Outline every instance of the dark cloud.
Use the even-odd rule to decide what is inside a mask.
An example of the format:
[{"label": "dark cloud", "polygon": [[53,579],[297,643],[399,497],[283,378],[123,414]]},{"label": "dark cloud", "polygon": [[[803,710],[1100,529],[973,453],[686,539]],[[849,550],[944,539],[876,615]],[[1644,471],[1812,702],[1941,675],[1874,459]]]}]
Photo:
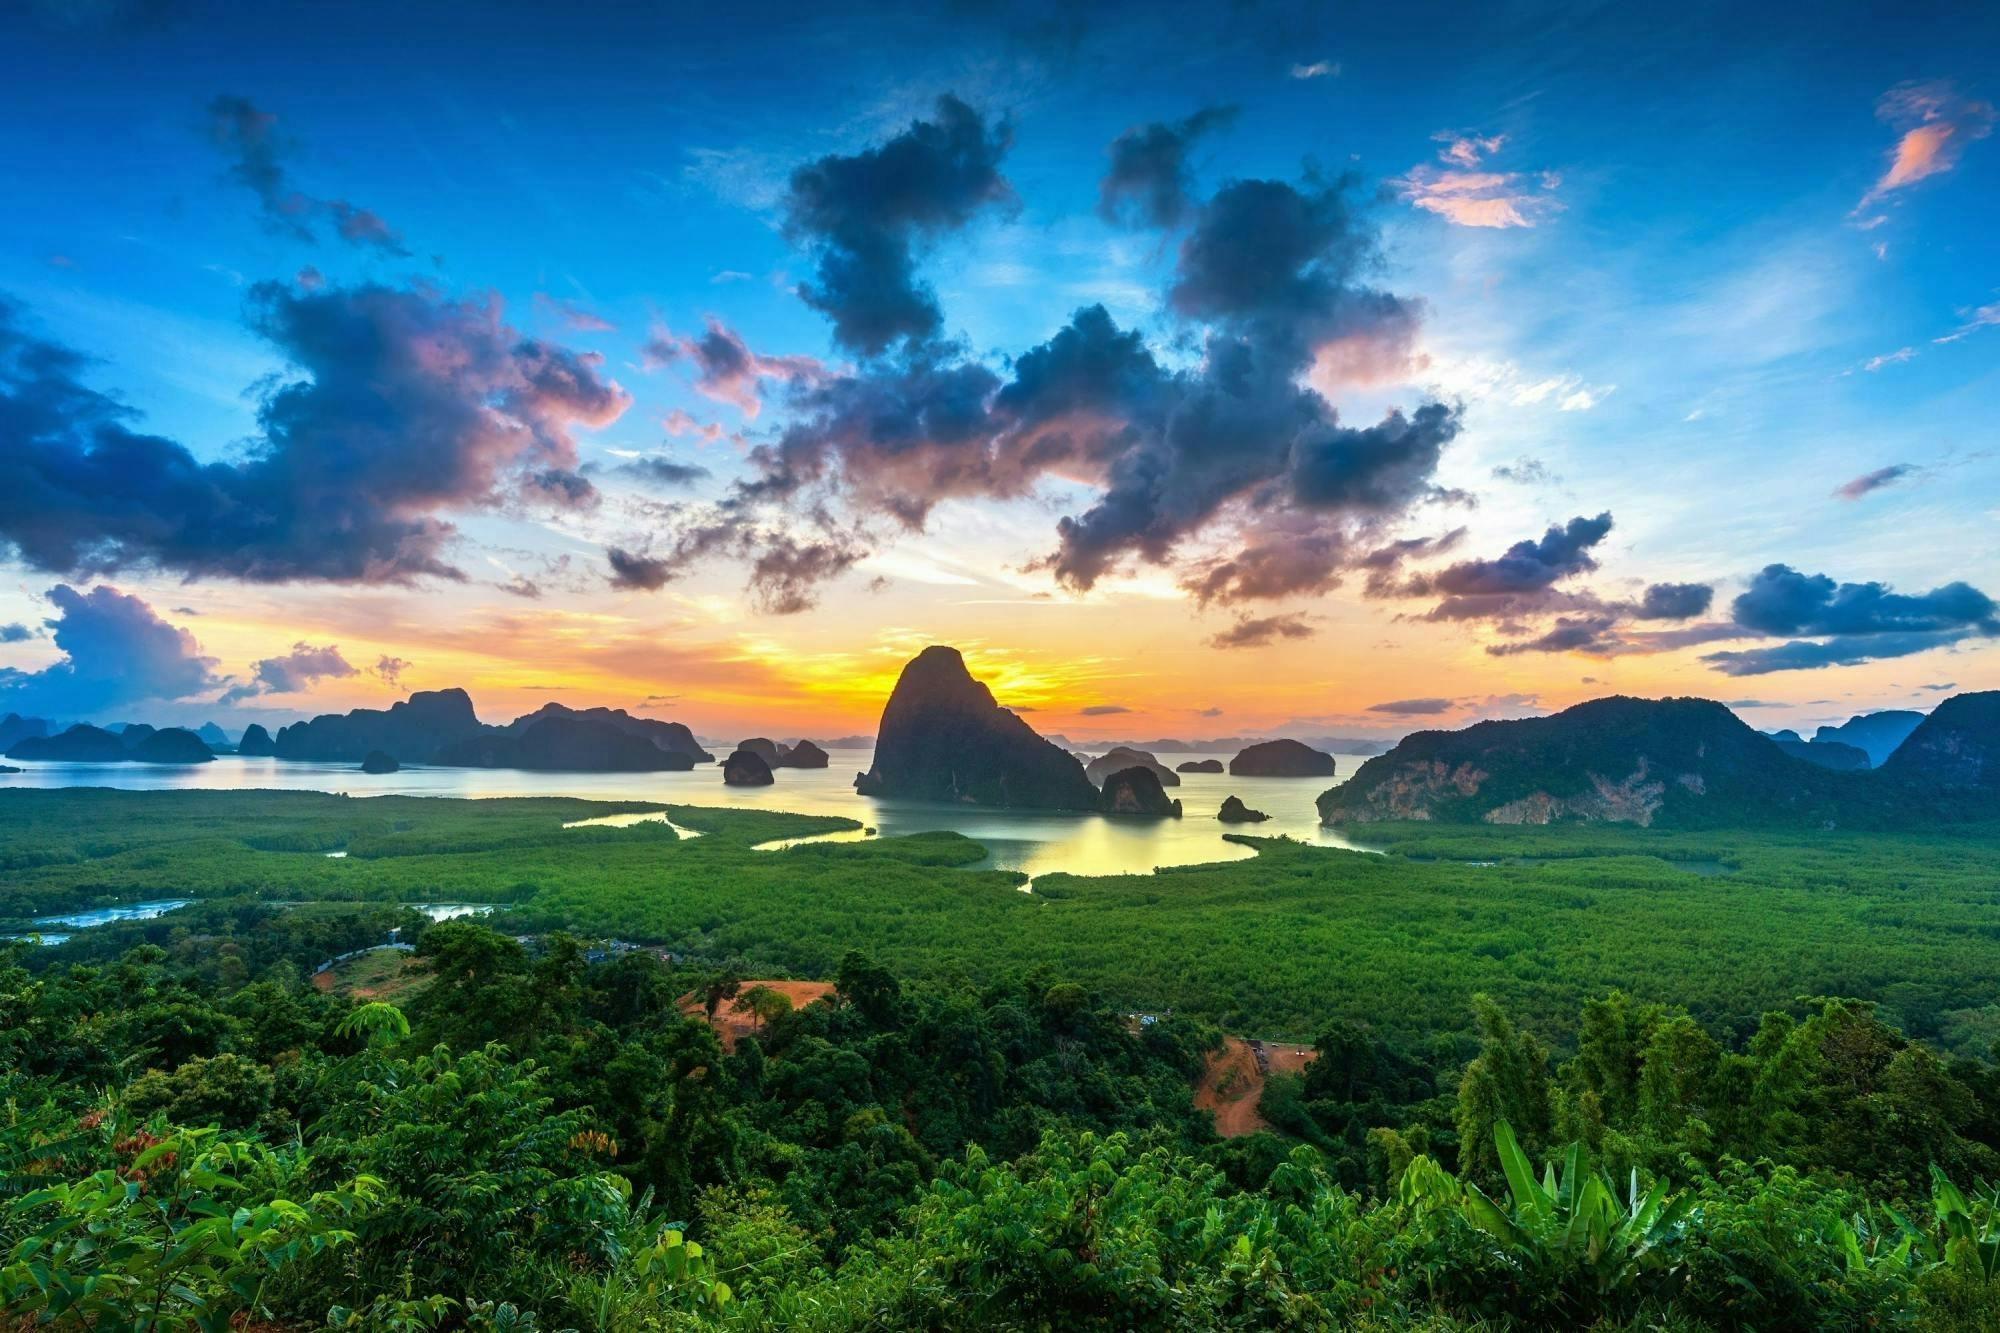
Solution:
[{"label": "dark cloud", "polygon": [[1389,701],[1368,706],[1365,711],[1402,716],[1425,716],[1442,714],[1450,711],[1457,705],[1455,699],[1431,697]]},{"label": "dark cloud", "polygon": [[1504,597],[1545,592],[1561,581],[1599,568],[1591,552],[1610,533],[1613,517],[1607,512],[1593,518],[1576,517],[1561,525],[1552,525],[1540,539],[1517,542],[1498,558],[1460,561],[1433,573],[1417,575],[1405,587],[1405,595],[1439,594],[1462,597]]},{"label": "dark cloud", "polygon": [[1171,124],[1155,122],[1128,128],[1106,149],[1111,162],[1100,182],[1099,213],[1109,221],[1131,220],[1162,228],[1177,226],[1192,208],[1190,152],[1197,138],[1232,123],[1238,111],[1233,105],[1203,108],[1185,119]]},{"label": "dark cloud", "polygon": [[1792,671],[1861,664],[1869,661],[1898,658],[1953,645],[1971,636],[1969,631],[1932,632],[1890,633],[1861,636],[1843,636],[1823,641],[1793,640],[1775,646],[1708,653],[1701,658],[1714,670],[1733,678]]},{"label": "dark cloud", "polygon": [[[662,587],[679,575],[670,559],[652,557],[613,546],[606,551],[611,573],[611,585],[620,589],[653,591]],[[540,596],[538,587],[532,596]]]},{"label": "dark cloud", "polygon": [[299,641],[285,655],[256,661],[252,667],[252,678],[225,691],[218,699],[219,704],[233,704],[252,697],[268,694],[291,694],[305,691],[321,679],[351,677],[359,673],[343,656],[336,645],[315,646]]},{"label": "dark cloud", "polygon": [[408,582],[423,576],[463,577],[446,555],[456,531],[441,513],[528,504],[579,507],[595,502],[595,492],[577,472],[573,428],[604,426],[624,412],[629,397],[600,373],[601,358],[522,336],[506,325],[496,303],[451,300],[426,290],[375,286],[305,291],[265,282],[250,291],[248,321],[293,368],[259,385],[258,428],[239,461],[200,462],[180,443],[134,431],[130,409],[83,384],[84,357],[26,333],[17,307],[0,296],[0,497],[0,535],[25,565],[58,572],[97,573],[140,567],[266,582],[297,580]]},{"label": "dark cloud", "polygon": [[1713,603],[1714,589],[1709,585],[1697,583],[1659,583],[1648,586],[1637,605],[1631,611],[1633,618],[1643,620],[1683,620],[1705,614]]},{"label": "dark cloud", "polygon": [[1883,467],[1858,476],[1836,488],[1832,493],[1834,498],[1850,501],[1857,501],[1875,491],[1891,485],[1919,471],[1913,464],[1896,464]]},{"label": "dark cloud", "polygon": [[1127,706],[1112,704],[1087,706],[1076,711],[1079,716],[1090,717],[1105,716],[1130,713],[1134,710]]},{"label": "dark cloud", "polygon": [[1533,485],[1553,482],[1559,479],[1551,472],[1543,461],[1532,457],[1523,456],[1511,464],[1497,465],[1490,470],[1493,479],[1513,482],[1525,485]]},{"label": "dark cloud", "polygon": [[213,659],[203,656],[192,634],[162,621],[145,601],[102,584],[86,593],[66,585],[56,585],[46,595],[58,613],[46,623],[64,659],[35,673],[0,667],[0,710],[63,718],[87,716],[142,701],[182,699],[220,686]]},{"label": "dark cloud", "polygon": [[267,225],[307,242],[317,241],[315,223],[325,221],[342,240],[398,256],[408,255],[400,236],[378,214],[342,199],[325,200],[306,195],[291,184],[284,161],[292,146],[277,131],[277,117],[239,96],[222,95],[212,99],[207,108],[210,136],[216,147],[230,159],[229,178],[256,194]]},{"label": "dark cloud", "polygon": [[0,644],[19,643],[38,636],[35,631],[23,623],[14,623],[0,624]]},{"label": "dark cloud", "polygon": [[1220,649],[1259,647],[1279,640],[1311,638],[1318,632],[1308,623],[1307,617],[1300,613],[1288,613],[1262,617],[1241,617],[1230,627],[1210,637],[1210,646]]},{"label": "dark cloud", "polygon": [[1013,192],[998,168],[1012,137],[1007,123],[989,127],[982,116],[956,97],[940,97],[931,120],[919,120],[881,146],[852,156],[828,156],[796,170],[790,180],[785,203],[787,233],[815,252],[816,274],[798,290],[806,302],[831,318],[837,343],[868,357],[882,353],[899,340],[925,341],[943,326],[935,295],[916,275],[916,246],[965,225],[984,208],[1010,200]]},{"label": "dark cloud", "polygon": [[766,534],[751,560],[748,586],[760,609],[770,614],[796,614],[816,605],[818,585],[851,569],[868,552],[856,543],[835,539],[802,540],[789,534]]},{"label": "dark cloud", "polygon": [[371,673],[392,687],[400,687],[402,674],[415,665],[408,660],[395,656],[383,654],[379,656],[374,667],[370,668]]},{"label": "dark cloud", "polygon": [[1826,575],[1808,575],[1782,564],[1772,564],[1761,570],[1731,606],[1735,623],[1764,635],[1855,635],[1973,631],[1985,634],[2000,634],[2000,611],[1990,597],[1963,581],[1954,581],[1918,595],[1896,594],[1884,582],[1838,583]]},{"label": "dark cloud", "polygon": [[644,485],[665,489],[680,489],[711,476],[709,469],[699,465],[679,462],[664,456],[650,456],[621,463],[604,470],[610,474]]},{"label": "dark cloud", "polygon": [[1486,651],[1492,656],[1509,656],[1530,653],[1576,652],[1596,656],[1611,656],[1621,648],[1623,642],[1615,633],[1619,621],[1615,615],[1558,616],[1550,628],[1532,638],[1488,645]]}]

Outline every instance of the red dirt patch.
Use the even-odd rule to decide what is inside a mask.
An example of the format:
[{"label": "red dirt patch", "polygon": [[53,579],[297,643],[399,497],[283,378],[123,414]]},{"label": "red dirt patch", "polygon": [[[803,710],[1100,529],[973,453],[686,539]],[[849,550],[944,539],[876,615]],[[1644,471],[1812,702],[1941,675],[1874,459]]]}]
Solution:
[{"label": "red dirt patch", "polygon": [[[1252,1041],[1236,1037],[1225,1037],[1222,1048],[1210,1054],[1195,1093],[1195,1107],[1213,1112],[1218,1135],[1225,1138],[1243,1137],[1269,1127],[1256,1109],[1269,1074],[1300,1072],[1315,1057],[1310,1048],[1291,1044]],[[1257,1056],[1260,1046],[1265,1058],[1261,1069]]]},{"label": "red dirt patch", "polygon": [[[802,1008],[834,992],[834,984],[817,981],[764,980],[745,979],[741,984],[740,994],[754,987],[762,986],[783,994],[791,1001],[794,1008]],[[732,1051],[739,1037],[755,1032],[755,1019],[748,1011],[733,1009],[735,1000],[725,1002],[716,1014],[714,1024],[725,1051]],[[704,1012],[700,997],[691,992],[680,999],[679,1006],[683,1014],[699,1017]]]}]

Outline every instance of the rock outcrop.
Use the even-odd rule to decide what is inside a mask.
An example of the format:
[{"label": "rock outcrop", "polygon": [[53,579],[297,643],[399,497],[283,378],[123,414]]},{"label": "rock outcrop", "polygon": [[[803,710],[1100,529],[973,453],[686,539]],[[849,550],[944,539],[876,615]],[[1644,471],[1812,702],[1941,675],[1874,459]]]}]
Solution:
[{"label": "rock outcrop", "polygon": [[1836,742],[1855,746],[1867,754],[1872,766],[1879,768],[1925,719],[1924,713],[1910,710],[1885,710],[1856,716],[1837,727],[1822,725],[1811,739],[1816,743]]},{"label": "rock outcrop", "polygon": [[1180,786],[1180,777],[1159,763],[1155,756],[1146,752],[1126,747],[1118,747],[1085,764],[1085,775],[1095,785],[1102,787],[1111,775],[1126,768],[1141,767],[1149,769],[1163,787]]},{"label": "rock outcrop", "polygon": [[128,756],[123,736],[89,724],[77,724],[58,734],[27,737],[17,742],[6,751],[7,758],[53,762],[85,762],[92,763],[123,762]]},{"label": "rock outcrop", "polygon": [[1688,698],[1652,700],[1612,697],[1581,704],[1550,717],[1480,723],[1463,730],[1414,732],[1387,754],[1366,761],[1348,783],[1321,794],[1317,807],[1326,825],[1399,819],[1528,824],[1598,821],[1693,828],[1780,823],[1809,826],[1837,822],[1867,799],[1872,774],[1835,772],[1788,756],[1777,743],[1747,726],[1719,702]]},{"label": "rock outcrop", "polygon": [[1229,763],[1228,772],[1234,776],[1304,777],[1329,777],[1335,774],[1335,762],[1332,756],[1290,739],[1279,739],[1248,746]]},{"label": "rock outcrop", "polygon": [[484,768],[506,768],[537,771],[612,772],[689,771],[695,764],[685,753],[664,750],[644,735],[626,731],[606,720],[567,712],[545,712],[523,729],[497,728],[445,745],[435,752],[430,762],[439,765]]},{"label": "rock outcrop", "polygon": [[238,743],[237,752],[241,757],[270,757],[275,755],[275,745],[270,733],[260,724],[252,724],[247,727]]},{"label": "rock outcrop", "polygon": [[1919,792],[2000,793],[2000,690],[1956,695],[1940,704],[1896,749],[1881,766],[1881,776]]},{"label": "rock outcrop", "polygon": [[1836,771],[1862,771],[1873,767],[1867,752],[1853,745],[1834,741],[1817,741],[1787,740],[1774,736],[1774,741],[1785,754]]},{"label": "rock outcrop", "polygon": [[780,746],[779,758],[781,766],[799,769],[826,769],[829,765],[829,755],[826,751],[809,739],[802,739],[792,746]]},{"label": "rock outcrop", "polygon": [[1177,799],[1169,798],[1153,770],[1143,766],[1132,766],[1113,772],[1106,777],[1101,793],[1102,811],[1110,815],[1134,815],[1161,818],[1181,818],[1183,804]]},{"label": "rock outcrop", "polygon": [[725,785],[744,787],[773,785],[774,781],[772,769],[759,752],[748,748],[738,748],[723,761],[721,773]]},{"label": "rock outcrop", "polygon": [[855,787],[862,795],[967,803],[1003,807],[1083,811],[1099,810],[1099,795],[1075,758],[1034,732],[1027,723],[995,702],[989,690],[971,677],[956,648],[930,646],[905,666],[882,714],[871,770],[857,777]]},{"label": "rock outcrop", "polygon": [[219,748],[227,748],[231,745],[227,733],[216,723],[210,721],[202,724],[194,734],[213,750]]},{"label": "rock outcrop", "polygon": [[170,728],[156,731],[142,738],[128,749],[127,756],[133,762],[174,765],[206,763],[213,760],[214,754],[196,733],[180,728]]},{"label": "rock outcrop", "polygon": [[768,738],[759,737],[744,740],[738,743],[737,749],[754,753],[769,767],[774,768],[781,766],[782,762],[779,744]]},{"label": "rock outcrop", "polygon": [[419,692],[385,710],[358,709],[345,714],[327,714],[283,728],[275,738],[274,752],[280,759],[355,762],[378,750],[403,762],[426,763],[443,746],[481,734],[482,729],[466,691],[454,688],[435,691]]},{"label": "rock outcrop", "polygon": [[1223,802],[1217,814],[1218,821],[1231,824],[1244,823],[1258,823],[1267,821],[1270,817],[1267,813],[1249,808],[1235,795],[1230,795]]},{"label": "rock outcrop", "polygon": [[363,773],[379,775],[397,773],[401,765],[397,758],[393,755],[381,750],[372,750],[363,757],[359,766]]},{"label": "rock outcrop", "polygon": [[1222,774],[1226,771],[1224,763],[1218,759],[1207,759],[1206,760],[1186,761],[1175,766],[1178,773]]},{"label": "rock outcrop", "polygon": [[714,761],[714,755],[701,746],[689,728],[683,724],[633,716],[624,710],[601,707],[574,709],[552,701],[535,712],[517,718],[504,729],[518,733],[539,722],[553,718],[598,722],[647,740],[663,751],[684,756],[690,761],[686,767]]}]

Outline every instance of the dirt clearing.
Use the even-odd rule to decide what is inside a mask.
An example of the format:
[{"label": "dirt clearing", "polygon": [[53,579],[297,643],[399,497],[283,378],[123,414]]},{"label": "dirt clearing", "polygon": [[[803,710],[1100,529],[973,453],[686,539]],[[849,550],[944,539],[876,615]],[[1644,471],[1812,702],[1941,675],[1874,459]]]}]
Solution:
[{"label": "dirt clearing", "polygon": [[[746,980],[741,983],[738,997],[756,987],[764,987],[783,995],[790,1000],[794,1009],[802,1008],[834,992],[834,984],[820,981]],[[735,1009],[736,999],[725,1001],[715,1016],[714,1025],[726,1051],[732,1051],[738,1039],[756,1031],[756,1018],[747,1008]],[[681,998],[679,1005],[683,1013],[696,1017],[704,1012],[700,996],[690,993]]]},{"label": "dirt clearing", "polygon": [[1270,1127],[1256,1110],[1269,1074],[1301,1072],[1315,1055],[1308,1047],[1286,1043],[1261,1042],[1235,1037],[1225,1037],[1221,1049],[1211,1053],[1195,1094],[1195,1107],[1214,1112],[1217,1133],[1224,1138],[1242,1137]]}]

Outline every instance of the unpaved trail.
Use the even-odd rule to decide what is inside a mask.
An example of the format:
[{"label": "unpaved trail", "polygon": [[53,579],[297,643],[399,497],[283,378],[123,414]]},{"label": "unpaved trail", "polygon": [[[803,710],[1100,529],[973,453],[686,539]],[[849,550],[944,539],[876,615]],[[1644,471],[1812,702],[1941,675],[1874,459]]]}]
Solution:
[{"label": "unpaved trail", "polygon": [[[783,994],[791,1001],[794,1008],[802,1008],[834,992],[834,984],[820,981],[764,980],[747,979],[741,982],[739,994],[761,986]],[[725,1001],[717,1013],[713,1023],[725,1051],[732,1051],[738,1039],[755,1031],[755,1020],[750,1011],[734,1009],[735,1000]],[[679,1005],[682,1012],[690,1016],[703,1015],[702,1001],[697,995],[690,993],[680,998]]]},{"label": "unpaved trail", "polygon": [[1221,1049],[1211,1053],[1195,1094],[1195,1107],[1214,1112],[1217,1133],[1224,1138],[1242,1137],[1270,1127],[1257,1110],[1269,1073],[1300,1073],[1315,1055],[1310,1049],[1294,1044],[1262,1042],[1267,1069],[1260,1069],[1252,1041],[1233,1036],[1225,1037]]}]

